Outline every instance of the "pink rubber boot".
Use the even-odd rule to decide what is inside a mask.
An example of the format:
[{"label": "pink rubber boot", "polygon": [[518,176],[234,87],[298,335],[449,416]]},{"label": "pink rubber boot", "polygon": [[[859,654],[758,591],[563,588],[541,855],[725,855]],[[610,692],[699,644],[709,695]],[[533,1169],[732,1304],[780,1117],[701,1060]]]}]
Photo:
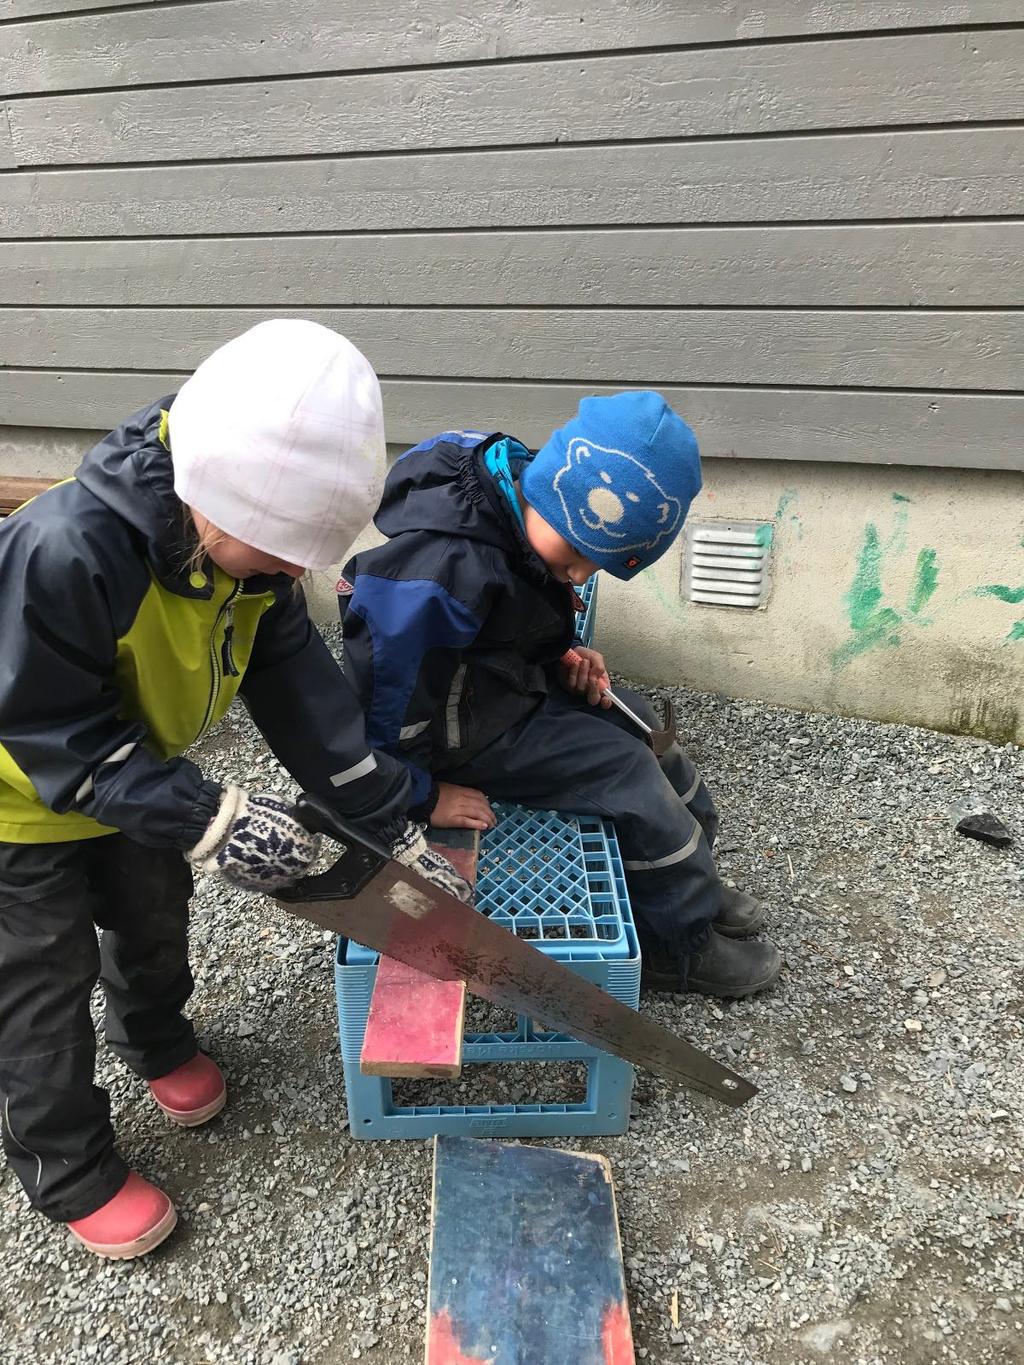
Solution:
[{"label": "pink rubber boot", "polygon": [[176,1211],[169,1197],[137,1173],[130,1172],[125,1184],[117,1194],[99,1209],[83,1218],[68,1223],[69,1231],[88,1250],[102,1257],[112,1259],[129,1259],[148,1253],[165,1240],[178,1222]]},{"label": "pink rubber boot", "polygon": [[175,1124],[188,1127],[200,1125],[210,1120],[225,1107],[227,1093],[224,1078],[217,1064],[201,1052],[168,1074],[149,1083],[150,1091],[159,1106]]}]

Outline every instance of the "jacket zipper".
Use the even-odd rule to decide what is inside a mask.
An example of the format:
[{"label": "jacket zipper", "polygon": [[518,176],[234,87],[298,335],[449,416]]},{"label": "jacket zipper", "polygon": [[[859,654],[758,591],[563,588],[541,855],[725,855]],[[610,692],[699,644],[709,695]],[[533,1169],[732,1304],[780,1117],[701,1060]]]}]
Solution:
[{"label": "jacket zipper", "polygon": [[[238,676],[238,671],[231,656],[229,631],[233,633],[233,602],[240,592],[242,584],[240,580],[235,580],[233,588],[219,609],[210,634],[209,650],[211,667],[211,682],[207,705],[202,725],[196,737],[196,742],[204,735],[212,722],[224,672],[231,676]],[[216,638],[219,627],[226,615],[228,619],[222,651],[218,651]]]},{"label": "jacket zipper", "polygon": [[239,671],[235,663],[232,650],[232,639],[234,630],[233,613],[233,604],[229,604],[228,608],[221,653],[223,668],[225,675],[231,677],[239,677]]}]

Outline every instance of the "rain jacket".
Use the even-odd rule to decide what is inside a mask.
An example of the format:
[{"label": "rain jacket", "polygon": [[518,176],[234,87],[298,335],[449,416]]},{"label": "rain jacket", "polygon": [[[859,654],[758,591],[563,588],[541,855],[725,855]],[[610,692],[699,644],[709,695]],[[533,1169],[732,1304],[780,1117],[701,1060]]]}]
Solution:
[{"label": "rain jacket", "polygon": [[241,694],[271,748],[300,785],[333,801],[345,813],[381,831],[403,818],[411,785],[403,765],[368,748],[358,703],[327,647],[309,620],[302,595],[285,574],[237,581],[206,560],[203,571],[189,573],[185,510],[174,492],[167,419],[170,397],[136,414],[92,449],[73,478],[48,490],[0,522],[0,842],[43,843],[97,837],[119,830],[150,846],[193,847],[218,807],[221,788],[180,755],[222,717],[236,694]]},{"label": "rain jacket", "polygon": [[581,604],[572,586],[554,578],[526,541],[513,481],[532,454],[522,444],[499,433],[447,432],[407,451],[390,472],[374,523],[388,542],[352,557],[338,586],[345,641],[345,669],[366,710],[368,742],[405,762],[412,777],[414,812],[420,818],[431,810],[438,793],[432,773],[459,766],[540,705],[557,682],[557,662],[575,640],[575,615]]}]

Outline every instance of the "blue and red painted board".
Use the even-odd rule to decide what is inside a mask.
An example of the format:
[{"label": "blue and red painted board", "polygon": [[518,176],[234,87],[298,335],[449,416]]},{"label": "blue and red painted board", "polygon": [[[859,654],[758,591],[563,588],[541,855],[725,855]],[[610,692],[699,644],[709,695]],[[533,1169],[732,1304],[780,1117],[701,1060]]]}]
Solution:
[{"label": "blue and red painted board", "polygon": [[545,1148],[456,1137],[436,1137],[426,1365],[635,1365],[611,1170],[606,1158]]}]

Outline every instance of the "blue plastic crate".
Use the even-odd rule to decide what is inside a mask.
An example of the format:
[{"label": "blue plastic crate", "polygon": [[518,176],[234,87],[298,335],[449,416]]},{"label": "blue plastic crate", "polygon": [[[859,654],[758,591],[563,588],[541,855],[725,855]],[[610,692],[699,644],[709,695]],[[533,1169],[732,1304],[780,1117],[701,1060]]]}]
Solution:
[{"label": "blue plastic crate", "polygon": [[[536,942],[560,960],[571,962],[601,961],[635,957],[637,949],[621,858],[613,826],[599,817],[566,815],[495,802],[493,807],[499,823],[481,839],[475,898],[476,908],[519,936]],[[377,952],[354,942],[349,944],[346,961],[348,965],[377,962]]]},{"label": "blue plastic crate", "polygon": [[[635,1009],[639,1001],[640,955],[613,826],[602,820],[496,805],[500,823],[482,842],[477,884],[477,907]],[[530,1063],[577,1061],[587,1065],[587,1097],[583,1103],[512,1105],[400,1105],[395,1102],[390,1079],[361,1075],[359,1060],[376,972],[377,955],[358,944],[341,942],[335,969],[341,1041],[351,1134],[358,1138],[421,1138],[439,1134],[530,1136],[572,1136],[626,1132],[634,1070],[630,1064],[560,1033],[543,1030],[521,1015],[514,1031],[488,1033],[466,1032],[463,1053],[465,1063]]]},{"label": "blue plastic crate", "polygon": [[576,614],[576,634],[585,646],[592,646],[596,626],[597,606],[598,574],[594,574],[579,591],[579,595],[584,604],[584,610]]}]

